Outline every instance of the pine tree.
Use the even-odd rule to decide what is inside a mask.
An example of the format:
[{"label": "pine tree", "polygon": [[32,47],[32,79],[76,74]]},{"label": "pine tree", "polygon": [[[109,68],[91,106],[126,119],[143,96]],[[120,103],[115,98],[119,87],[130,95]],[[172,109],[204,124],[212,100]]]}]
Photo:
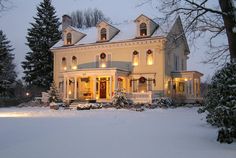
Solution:
[{"label": "pine tree", "polygon": [[7,40],[6,35],[2,33],[4,32],[1,29],[0,32],[0,97],[8,97],[13,94],[11,87],[13,83],[14,83],[16,78],[15,65],[13,62],[14,58],[14,54],[10,53],[13,49],[11,45],[9,40]]},{"label": "pine tree", "polygon": [[218,138],[217,140],[221,142],[232,143],[234,138],[236,138],[236,72],[236,63],[230,63],[217,72],[215,74],[212,79],[205,101],[203,108],[201,108],[199,112],[203,112],[207,111],[207,122],[219,128]]},{"label": "pine tree", "polygon": [[23,78],[30,87],[34,85],[40,88],[49,89],[51,83],[53,79],[53,55],[50,49],[61,37],[61,33],[59,30],[60,23],[58,18],[57,18],[55,9],[52,5],[50,0],[43,0],[37,8],[37,14],[34,18],[35,22],[31,24],[31,28],[28,29],[27,44],[31,51],[27,53],[26,58],[25,56],[26,61],[22,62],[22,68],[23,66],[25,76]]},{"label": "pine tree", "polygon": [[51,86],[49,92],[49,102],[62,102],[59,92],[57,89],[57,88],[54,82],[51,84]]}]

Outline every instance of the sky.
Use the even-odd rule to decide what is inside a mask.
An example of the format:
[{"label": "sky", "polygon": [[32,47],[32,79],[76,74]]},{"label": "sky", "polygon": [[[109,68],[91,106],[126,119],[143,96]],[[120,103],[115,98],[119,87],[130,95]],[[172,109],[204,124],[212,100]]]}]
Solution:
[{"label": "sky", "polygon": [[[151,18],[158,17],[158,12],[155,7],[159,3],[148,3],[139,7],[139,3],[145,2],[145,0],[52,0],[52,4],[53,4],[56,10],[58,17],[60,17],[65,14],[71,14],[72,11],[83,10],[89,8],[97,8],[103,11],[104,14],[111,19],[112,22],[116,23],[120,23],[127,20],[133,20],[141,14],[144,14]],[[0,29],[5,33],[7,37],[11,42],[14,48],[15,59],[16,69],[19,78],[23,76],[23,70],[21,66],[21,62],[24,61],[25,55],[30,49],[25,45],[26,41],[27,29],[31,27],[30,22],[34,22],[32,17],[36,16],[36,7],[42,0],[10,0],[13,6],[8,11],[1,13],[0,18]],[[202,80],[205,81],[209,79],[211,75],[215,72],[216,68],[214,65],[206,64],[201,63],[207,58],[205,52],[207,51],[206,40],[202,39],[195,43],[196,47],[190,47],[191,51],[188,61],[188,70],[195,70],[200,72],[204,74]]]}]

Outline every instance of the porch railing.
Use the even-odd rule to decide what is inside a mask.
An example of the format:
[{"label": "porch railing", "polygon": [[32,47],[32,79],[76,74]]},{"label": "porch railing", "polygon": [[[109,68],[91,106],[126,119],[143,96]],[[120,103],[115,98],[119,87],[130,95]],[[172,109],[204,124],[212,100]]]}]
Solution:
[{"label": "porch railing", "polygon": [[127,93],[127,98],[130,99],[135,103],[152,103],[153,95],[153,93],[151,92],[136,92],[134,93]]}]

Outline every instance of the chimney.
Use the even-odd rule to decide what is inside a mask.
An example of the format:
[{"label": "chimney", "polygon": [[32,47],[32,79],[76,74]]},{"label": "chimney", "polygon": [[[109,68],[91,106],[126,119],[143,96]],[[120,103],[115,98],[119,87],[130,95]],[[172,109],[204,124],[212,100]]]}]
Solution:
[{"label": "chimney", "polygon": [[72,18],[68,15],[63,15],[62,18],[62,30],[66,29],[68,26],[72,26]]}]

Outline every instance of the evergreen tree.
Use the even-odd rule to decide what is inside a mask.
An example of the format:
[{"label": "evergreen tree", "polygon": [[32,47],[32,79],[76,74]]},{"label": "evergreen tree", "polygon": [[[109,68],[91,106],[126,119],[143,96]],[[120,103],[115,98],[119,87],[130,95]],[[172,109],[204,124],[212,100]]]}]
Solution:
[{"label": "evergreen tree", "polygon": [[13,50],[9,40],[7,40],[6,35],[2,33],[4,32],[1,29],[0,32],[0,97],[8,97],[13,94],[12,85],[15,81],[16,78],[15,65],[13,62],[14,58],[14,54],[11,53],[12,49]]},{"label": "evergreen tree", "polygon": [[49,92],[49,102],[62,102],[59,92],[57,89],[57,88],[54,82],[51,84],[51,86]]},{"label": "evergreen tree", "polygon": [[49,89],[51,83],[53,79],[53,55],[50,49],[61,37],[61,33],[59,30],[60,23],[58,18],[57,18],[55,9],[52,5],[50,0],[43,0],[37,8],[37,14],[34,18],[35,22],[31,24],[31,28],[28,29],[27,42],[28,40],[27,44],[31,51],[27,53],[26,58],[25,56],[26,61],[22,62],[22,66],[24,70],[25,75],[23,78],[30,87],[34,85],[40,88]]},{"label": "evergreen tree", "polygon": [[207,122],[208,122],[213,125],[219,127],[218,139],[217,140],[221,142],[225,142],[229,143],[233,142],[233,139],[236,138],[236,72],[236,63],[229,63],[215,74],[212,79],[207,95],[205,99],[204,107],[199,110],[199,112],[203,112],[207,111]]}]

